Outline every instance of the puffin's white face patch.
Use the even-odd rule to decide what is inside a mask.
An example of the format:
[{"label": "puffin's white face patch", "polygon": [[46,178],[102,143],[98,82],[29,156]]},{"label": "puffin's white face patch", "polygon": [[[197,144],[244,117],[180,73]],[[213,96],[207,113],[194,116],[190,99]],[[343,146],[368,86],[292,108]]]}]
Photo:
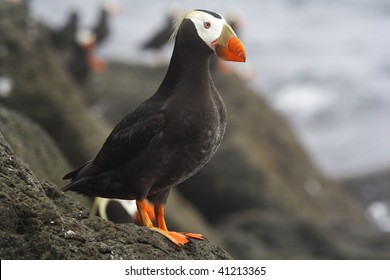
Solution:
[{"label": "puffin's white face patch", "polygon": [[96,36],[92,31],[92,30],[85,28],[83,28],[79,30],[76,35],[76,41],[82,45],[90,44],[96,40]]},{"label": "puffin's white face patch", "polygon": [[228,25],[225,20],[221,15],[221,18],[217,18],[207,12],[194,10],[185,15],[185,19],[190,19],[194,24],[196,28],[197,32],[200,37],[210,48],[214,50],[214,46],[212,44],[221,34],[224,25]]}]

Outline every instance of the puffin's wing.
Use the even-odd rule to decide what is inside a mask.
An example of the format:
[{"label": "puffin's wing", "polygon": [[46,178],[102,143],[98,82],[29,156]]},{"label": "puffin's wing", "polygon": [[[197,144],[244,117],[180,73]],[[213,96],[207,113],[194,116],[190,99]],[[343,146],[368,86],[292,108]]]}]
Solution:
[{"label": "puffin's wing", "polygon": [[119,123],[117,127],[112,132],[97,155],[93,162],[100,168],[109,169],[117,168],[138,155],[140,153],[152,142],[157,140],[161,134],[165,124],[165,119],[164,114],[160,112],[160,113],[141,119],[132,124],[131,125],[132,120],[125,119]]},{"label": "puffin's wing", "polygon": [[84,177],[97,175],[103,172],[117,168],[129,161],[143,151],[148,145],[154,141],[157,141],[162,132],[165,125],[165,119],[164,114],[161,112],[144,118],[131,115],[121,121],[113,130],[94,159],[87,162],[78,168],[65,175],[63,179],[72,179],[72,181],[78,180]]}]

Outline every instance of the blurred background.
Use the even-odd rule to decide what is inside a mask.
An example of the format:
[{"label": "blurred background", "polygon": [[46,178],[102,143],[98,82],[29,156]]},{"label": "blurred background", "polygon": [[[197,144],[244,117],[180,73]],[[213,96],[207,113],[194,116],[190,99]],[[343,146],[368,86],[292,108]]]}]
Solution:
[{"label": "blurred background", "polygon": [[[227,18],[232,17],[239,21],[240,35],[245,41],[249,56],[248,63],[252,69],[250,85],[267,98],[271,104],[287,117],[297,135],[318,167],[327,175],[333,177],[351,176],[383,169],[390,165],[390,131],[386,129],[390,111],[390,85],[389,72],[390,42],[387,37],[390,26],[390,4],[387,0],[328,1],[288,0],[266,1],[246,1],[240,4],[235,1],[185,1],[177,2],[165,0],[140,3],[136,1],[120,1],[123,13],[111,21],[112,33],[106,43],[97,52],[109,60],[153,65],[154,57],[151,53],[140,50],[139,46],[161,27],[166,24],[166,17],[172,11],[178,16],[182,13],[195,7],[205,7],[210,10],[220,12]],[[35,16],[51,26],[62,26],[66,21],[69,9],[78,9],[80,14],[80,26],[93,26],[100,1],[92,0],[82,1],[70,0],[57,2],[40,0],[33,0],[32,11]],[[167,63],[170,57],[171,48],[162,46]]]},{"label": "blurred background", "polygon": [[[15,110],[40,124],[54,140],[65,157],[63,165],[58,167],[57,181],[48,175],[51,171],[42,172],[42,176],[59,183],[60,173],[66,174],[65,167],[76,166],[93,157],[112,128],[121,118],[154,92],[164,76],[173,46],[168,40],[173,20],[188,10],[200,8],[221,13],[232,26],[247,48],[247,63],[242,66],[212,61],[212,72],[216,85],[227,105],[229,120],[227,134],[219,151],[203,170],[180,186],[168,202],[167,213],[174,227],[188,231],[188,218],[193,221],[194,231],[202,231],[236,258],[248,259],[267,258],[341,258],[390,258],[390,131],[387,126],[390,115],[390,2],[386,0],[352,0],[330,1],[320,0],[232,1],[118,1],[76,0],[56,1],[44,0],[18,1],[2,0],[0,46],[0,99],[2,110]],[[8,141],[5,125],[1,131]],[[188,209],[181,217],[176,212]]]}]

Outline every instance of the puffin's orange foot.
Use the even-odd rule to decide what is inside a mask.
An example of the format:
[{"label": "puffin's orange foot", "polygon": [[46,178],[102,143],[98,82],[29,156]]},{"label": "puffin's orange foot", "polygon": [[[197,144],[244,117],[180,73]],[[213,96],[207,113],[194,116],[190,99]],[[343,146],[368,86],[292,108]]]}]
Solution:
[{"label": "puffin's orange foot", "polygon": [[182,234],[188,238],[202,240],[206,240],[206,239],[202,234],[190,233],[183,233],[185,232],[181,233]]},{"label": "puffin's orange foot", "polygon": [[103,72],[107,69],[107,65],[105,61],[104,60],[100,58],[95,56],[91,56],[90,58],[89,56],[89,63],[91,67],[94,72],[99,73]]},{"label": "puffin's orange foot", "polygon": [[181,247],[190,241],[184,234],[172,231],[169,231],[163,230],[157,227],[151,227],[150,229],[158,232],[163,235],[167,238],[172,242],[178,246]]}]

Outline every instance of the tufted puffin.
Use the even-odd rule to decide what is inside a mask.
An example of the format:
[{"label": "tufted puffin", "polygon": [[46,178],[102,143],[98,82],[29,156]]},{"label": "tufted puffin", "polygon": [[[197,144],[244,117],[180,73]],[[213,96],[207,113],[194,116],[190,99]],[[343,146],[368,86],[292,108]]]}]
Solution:
[{"label": "tufted puffin", "polygon": [[66,65],[69,73],[73,78],[79,85],[83,85],[88,79],[90,75],[92,70],[96,72],[101,72],[106,69],[106,65],[105,61],[95,56],[94,53],[96,45],[96,36],[90,29],[84,28],[78,30],[75,38],[70,50]]},{"label": "tufted puffin", "polygon": [[173,15],[169,14],[166,19],[166,21],[162,28],[155,33],[151,38],[144,43],[142,45],[142,49],[145,50],[157,50],[159,49],[167,43],[168,43],[170,38],[172,34],[172,30],[174,29],[175,18]]},{"label": "tufted puffin", "polygon": [[118,2],[116,1],[111,0],[107,0],[103,2],[103,3],[100,10],[97,22],[93,28],[93,30],[96,36],[96,44],[99,45],[107,39],[107,38],[110,34],[109,21],[110,16],[114,16],[120,13],[120,6]]},{"label": "tufted puffin", "polygon": [[54,30],[49,30],[49,33],[51,41],[54,47],[59,50],[63,50],[71,47],[74,42],[74,39],[76,35],[78,27],[79,19],[78,13],[75,11],[71,11],[71,12],[68,17],[66,24],[62,27],[58,29]]},{"label": "tufted puffin", "polygon": [[[224,135],[226,124],[226,111],[222,99],[214,85],[209,69],[209,59],[213,53],[225,60],[240,62],[245,62],[246,56],[245,47],[222,16],[214,12],[203,10],[195,10],[185,14],[176,31],[174,49],[166,75],[156,93],[144,102],[134,111],[128,114],[113,130],[96,156],[81,166],[64,176],[64,179],[71,179],[70,183],[64,187],[63,191],[71,190],[85,195],[121,199],[136,200],[136,205],[143,225],[164,235],[176,245],[181,246],[189,242],[189,238],[204,239],[201,234],[183,233],[168,231],[164,216],[164,207],[171,188],[182,182],[194,174],[204,166],[216,151]],[[146,210],[148,200],[153,204],[157,223],[157,227],[153,224]]]}]

